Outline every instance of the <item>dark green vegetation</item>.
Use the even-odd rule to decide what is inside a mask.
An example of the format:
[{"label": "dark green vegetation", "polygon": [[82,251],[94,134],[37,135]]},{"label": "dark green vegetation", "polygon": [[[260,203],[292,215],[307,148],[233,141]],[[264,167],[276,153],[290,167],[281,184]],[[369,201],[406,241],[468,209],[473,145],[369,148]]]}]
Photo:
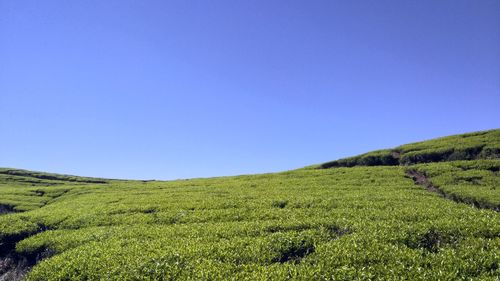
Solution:
[{"label": "dark green vegetation", "polygon": [[0,170],[0,203],[7,214],[0,215],[0,249],[18,264],[0,267],[0,275],[18,265],[26,270],[37,263],[25,277],[29,280],[224,280],[228,279],[265,280],[295,279],[300,280],[498,280],[500,273],[500,216],[496,210],[500,201],[498,172],[499,168],[500,129],[427,141],[360,156],[323,165],[282,173],[162,182],[122,181],[71,177],[21,171]]},{"label": "dark green vegetation", "polygon": [[450,136],[427,141],[414,143],[400,146],[393,149],[380,150],[353,157],[338,160],[325,163],[320,165],[321,168],[386,165],[408,165],[420,163],[441,162],[445,161],[466,160],[489,159],[496,159],[500,158],[500,130],[491,130],[459,135]]}]

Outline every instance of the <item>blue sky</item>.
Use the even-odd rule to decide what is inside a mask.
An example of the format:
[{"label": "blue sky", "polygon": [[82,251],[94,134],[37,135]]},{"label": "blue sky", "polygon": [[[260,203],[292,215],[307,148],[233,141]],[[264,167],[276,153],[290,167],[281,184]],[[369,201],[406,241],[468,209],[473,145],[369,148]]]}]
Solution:
[{"label": "blue sky", "polygon": [[500,127],[500,0],[392,1],[36,1],[0,0],[0,166],[91,176],[140,179],[168,179],[243,174],[288,170],[381,148],[446,135]]}]

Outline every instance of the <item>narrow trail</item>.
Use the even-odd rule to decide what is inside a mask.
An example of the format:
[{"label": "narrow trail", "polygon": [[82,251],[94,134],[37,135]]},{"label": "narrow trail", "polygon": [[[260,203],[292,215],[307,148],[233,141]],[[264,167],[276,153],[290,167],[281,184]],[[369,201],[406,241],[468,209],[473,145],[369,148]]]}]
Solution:
[{"label": "narrow trail", "polygon": [[447,193],[433,184],[427,176],[423,173],[416,170],[407,170],[406,173],[416,184],[425,187],[427,191],[439,194],[443,198],[453,201],[457,203],[464,203],[472,206],[479,209],[487,209],[495,211],[500,213],[500,206],[493,205],[486,202],[480,202],[475,199],[462,197],[452,194]]},{"label": "narrow trail", "polygon": [[[423,186],[430,192],[438,193],[441,196],[446,198],[445,192],[433,185],[432,183],[424,173],[419,172],[415,170],[409,170],[408,172],[407,170],[407,175],[411,177],[415,183],[415,184]],[[447,198],[447,199],[451,199],[449,198]]]}]

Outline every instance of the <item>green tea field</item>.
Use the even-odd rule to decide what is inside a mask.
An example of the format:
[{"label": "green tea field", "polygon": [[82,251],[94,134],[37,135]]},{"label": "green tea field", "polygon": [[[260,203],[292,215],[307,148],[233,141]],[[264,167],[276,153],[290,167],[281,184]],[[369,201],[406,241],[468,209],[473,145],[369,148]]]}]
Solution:
[{"label": "green tea field", "polygon": [[0,168],[0,280],[500,280],[500,129],[441,138],[368,153],[353,157],[278,173],[166,181],[136,181],[78,177],[8,168]]}]

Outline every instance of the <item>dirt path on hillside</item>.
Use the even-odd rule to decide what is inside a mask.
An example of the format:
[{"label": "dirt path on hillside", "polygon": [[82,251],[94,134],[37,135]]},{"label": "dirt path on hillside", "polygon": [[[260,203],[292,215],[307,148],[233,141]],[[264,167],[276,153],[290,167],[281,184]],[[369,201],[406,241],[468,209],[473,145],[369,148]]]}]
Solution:
[{"label": "dirt path on hillside", "polygon": [[411,177],[415,183],[415,184],[423,186],[430,192],[438,193],[440,195],[444,197],[445,193],[432,184],[432,183],[424,173],[419,172],[415,170],[409,170],[408,172],[407,170],[407,175]]},{"label": "dirt path on hillside", "polygon": [[500,206],[495,206],[495,205],[483,202],[479,202],[473,198],[466,198],[462,197],[452,194],[447,193],[435,186],[425,174],[416,170],[408,170],[406,173],[416,184],[425,187],[427,191],[439,194],[443,198],[453,201],[457,203],[464,203],[472,206],[479,209],[487,209],[495,211],[500,213]]}]

